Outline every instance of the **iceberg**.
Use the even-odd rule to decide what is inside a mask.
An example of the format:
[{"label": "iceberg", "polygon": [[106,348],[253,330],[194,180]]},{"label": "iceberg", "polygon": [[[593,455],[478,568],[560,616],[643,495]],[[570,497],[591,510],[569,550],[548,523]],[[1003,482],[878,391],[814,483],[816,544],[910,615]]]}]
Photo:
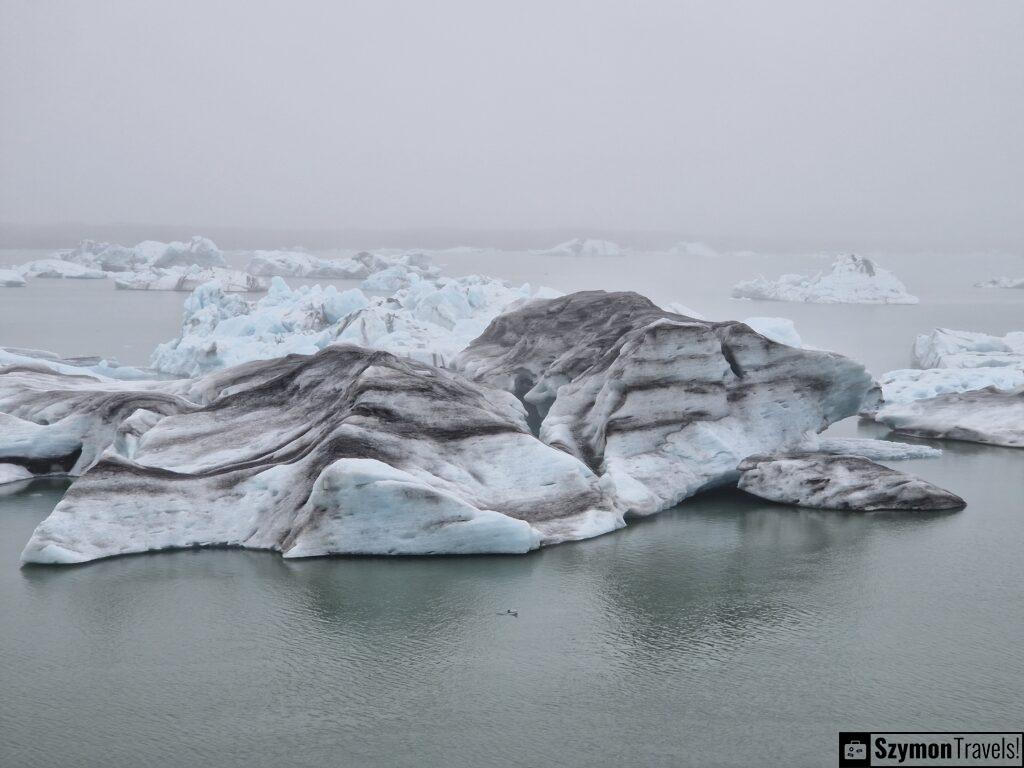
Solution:
[{"label": "iceberg", "polygon": [[157,268],[198,266],[203,267],[227,267],[226,261],[221,251],[211,239],[199,236],[193,236],[188,243],[174,242],[168,244],[162,253],[151,258],[157,249],[151,245],[152,241],[147,241],[149,259],[147,262],[149,266]]},{"label": "iceberg", "polygon": [[224,292],[265,292],[268,288],[268,281],[242,271],[213,267],[205,268],[193,265],[188,267],[152,268],[145,271],[118,273],[114,280],[115,288],[125,290],[146,290],[191,292],[201,285],[212,281],[217,283]]},{"label": "iceberg", "polygon": [[871,259],[851,254],[837,258],[829,273],[818,273],[810,277],[794,274],[787,274],[774,281],[762,277],[739,283],[732,290],[732,298],[815,303],[908,304],[918,304],[918,299],[908,293],[904,285],[890,272],[876,265]]},{"label": "iceberg", "polygon": [[17,482],[31,478],[35,476],[26,468],[16,464],[11,464],[0,462],[0,485]]},{"label": "iceberg", "polygon": [[884,403],[875,414],[875,419],[897,432],[915,436],[969,441],[1007,447],[1024,447],[1024,387],[1007,391],[993,387],[983,389],[939,395],[934,397],[906,402]]},{"label": "iceberg", "polygon": [[31,261],[20,266],[18,270],[25,278],[59,278],[82,279],[103,279],[107,278],[107,273],[101,270],[88,267],[73,262],[52,258]]},{"label": "iceberg", "polygon": [[1024,289],[1024,277],[1017,278],[1003,277],[999,277],[984,281],[976,282],[974,287],[989,288],[1018,289]]},{"label": "iceberg", "polygon": [[964,369],[1008,367],[1024,370],[1024,331],[1011,332],[1001,337],[975,332],[939,328],[916,337],[913,348],[914,365],[923,369]]},{"label": "iceberg", "polygon": [[631,514],[651,514],[671,506],[701,490],[736,480],[739,461],[752,454],[775,451],[800,443],[806,432],[816,432],[856,412],[873,390],[872,378],[861,365],[834,353],[797,349],[774,342],[739,322],[706,322],[666,312],[638,294],[588,291],[548,300],[536,300],[498,316],[456,360],[454,365],[472,380],[512,392],[522,400],[541,440],[576,457],[593,470]]},{"label": "iceberg", "polygon": [[978,368],[963,368],[899,369],[882,374],[878,380],[882,390],[882,397],[885,403],[903,403],[935,397],[939,395],[958,393],[991,387],[1006,390],[1024,386],[1024,369],[1007,367],[982,367]]},{"label": "iceberg", "polygon": [[592,536],[623,527],[622,513],[594,473],[572,456],[547,445],[531,434],[522,405],[507,393],[468,382],[458,375],[381,352],[338,344],[310,356],[291,356],[219,373],[211,404],[156,418],[140,416],[125,431],[130,437],[110,446],[33,533],[21,556],[25,563],[76,563],[122,554],[195,546],[233,546],[276,551],[287,557],[353,554],[523,553],[543,545]]},{"label": "iceberg", "polygon": [[906,473],[883,466],[861,457],[803,452],[792,452],[772,455],[751,456],[740,462],[738,487],[749,494],[774,502],[821,509],[865,511],[895,510],[928,511],[963,509],[967,504],[959,496]]},{"label": "iceberg", "polygon": [[689,258],[714,259],[720,258],[720,254],[714,249],[708,245],[702,242],[695,242],[681,241],[676,243],[668,249],[668,254]]},{"label": "iceberg", "polygon": [[86,239],[79,242],[75,249],[59,251],[53,256],[57,259],[104,272],[116,272],[129,271],[146,266],[149,262],[149,253],[145,254],[124,246]]},{"label": "iceberg", "polygon": [[853,438],[823,437],[811,432],[797,447],[797,451],[825,454],[855,456],[877,461],[886,461],[941,457],[943,451],[929,446],[869,438]]},{"label": "iceberg", "polygon": [[279,278],[273,278],[267,295],[256,302],[247,301],[212,284],[199,287],[186,301],[184,318],[178,338],[157,347],[151,360],[154,369],[181,376],[195,376],[244,362],[293,354],[311,354],[333,343],[353,343],[444,367],[502,311],[514,303],[558,294],[550,289],[532,290],[528,284],[515,288],[504,281],[473,275],[457,278],[423,279],[390,297],[369,297],[359,289],[339,291],[333,286],[302,286],[292,290]]},{"label": "iceberg", "polygon": [[0,287],[23,287],[28,283],[19,270],[0,269]]},{"label": "iceberg", "polygon": [[547,250],[531,251],[538,255],[560,256],[609,257],[624,256],[624,250],[617,244],[607,240],[583,238],[576,238],[557,245]]},{"label": "iceberg", "polygon": [[342,259],[326,259],[308,253],[296,251],[268,251],[258,250],[253,252],[250,260],[244,270],[250,274],[264,276],[279,276],[329,279],[362,279],[387,266],[384,261],[364,251],[354,258]]}]

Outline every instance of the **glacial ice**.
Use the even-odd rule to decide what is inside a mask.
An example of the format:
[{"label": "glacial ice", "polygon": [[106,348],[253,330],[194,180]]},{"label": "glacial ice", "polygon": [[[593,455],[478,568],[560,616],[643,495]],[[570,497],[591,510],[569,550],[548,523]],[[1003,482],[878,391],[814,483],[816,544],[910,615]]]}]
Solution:
[{"label": "glacial ice", "polygon": [[917,436],[968,441],[1008,447],[1024,447],[1024,386],[1009,391],[988,386],[984,389],[940,395],[930,398],[906,402],[884,403],[875,414],[875,419],[900,433]]},{"label": "glacial ice", "polygon": [[1024,277],[1014,278],[1004,276],[984,281],[976,282],[974,287],[991,288],[1018,289],[1024,289]]},{"label": "glacial ice", "polygon": [[38,526],[22,553],[24,562],[73,563],[121,554],[191,546],[237,546],[278,551],[289,557],[341,554],[522,553],[541,545],[597,535],[623,526],[622,512],[594,473],[572,456],[542,443],[530,433],[523,408],[512,395],[468,382],[457,375],[385,353],[338,344],[310,356],[290,356],[217,373],[211,404],[158,419],[142,418],[77,481],[47,519]]},{"label": "glacial ice", "polygon": [[824,437],[810,432],[796,448],[798,451],[826,454],[855,456],[877,461],[889,461],[939,457],[943,454],[941,450],[929,446],[869,438]]},{"label": "glacial ice", "polygon": [[739,464],[740,477],[737,485],[743,491],[774,502],[821,509],[867,511],[892,510],[911,510],[918,511],[962,509],[966,504],[960,497],[914,476],[880,465],[862,457],[803,452],[749,456]]},{"label": "glacial ice", "polygon": [[6,269],[0,269],[0,287],[23,287],[28,283],[19,271]]},{"label": "glacial ice", "polygon": [[32,478],[34,476],[31,471],[19,465],[0,462],[0,485],[16,482]]},{"label": "glacial ice", "polygon": [[615,257],[624,255],[624,251],[618,244],[607,240],[584,238],[576,238],[557,245],[549,249],[536,251],[533,252],[540,255],[561,256],[608,257]]},{"label": "glacial ice", "polygon": [[939,395],[964,392],[992,387],[1006,390],[1024,386],[1024,369],[1007,367],[903,369],[886,372],[878,378],[884,402],[889,403],[902,403],[934,397]]},{"label": "glacial ice", "polygon": [[253,303],[226,293],[214,285],[203,285],[186,300],[184,321],[178,338],[157,347],[151,364],[160,371],[189,377],[248,361],[290,354],[311,354],[333,343],[352,343],[443,366],[481,332],[492,318],[513,303],[558,294],[550,289],[531,290],[529,284],[516,288],[496,279],[472,275],[458,278],[421,279],[390,297],[369,297],[358,289],[339,291],[333,286],[303,286],[292,290],[279,278],[273,278],[268,295]]},{"label": "glacial ice", "polygon": [[126,290],[146,290],[191,292],[201,285],[212,281],[217,283],[224,292],[265,292],[268,288],[268,282],[264,279],[241,271],[214,267],[202,267],[194,265],[186,267],[153,268],[142,271],[118,273],[114,276],[115,288]]},{"label": "glacial ice", "polygon": [[975,332],[938,328],[928,333],[917,335],[913,347],[914,363],[920,368],[965,369],[1005,367],[1024,369],[1024,331],[1011,332],[1001,337]]},{"label": "glacial ice", "polygon": [[795,445],[808,433],[855,413],[874,385],[865,368],[837,354],[797,349],[773,342],[739,322],[708,323],[665,312],[637,294],[589,291],[554,299],[535,301],[501,315],[456,359],[456,367],[472,379],[517,394],[527,406],[542,440],[571,454],[589,466],[632,514],[648,514],[660,511],[703,489],[735,479],[737,465],[745,456]]},{"label": "glacial ice", "polygon": [[386,266],[382,260],[376,260],[372,253],[359,253],[356,258],[336,259],[329,259],[298,251],[272,251],[258,250],[253,252],[250,260],[245,268],[248,273],[261,276],[282,276],[329,279],[361,279]]},{"label": "glacial ice", "polygon": [[31,261],[19,266],[18,271],[26,278],[60,278],[83,279],[106,279],[107,273],[103,271],[60,259],[51,258]]},{"label": "glacial ice", "polygon": [[227,267],[226,262],[222,253],[210,239],[194,235],[188,243],[179,242],[165,243],[154,241],[143,241],[133,248],[90,240],[82,240],[74,250],[60,251],[55,256],[61,260],[106,272],[127,272],[144,270],[148,268],[185,267],[194,265],[202,267]]},{"label": "glacial ice", "polygon": [[907,304],[917,304],[918,299],[908,293],[904,285],[890,272],[876,265],[871,259],[851,254],[836,259],[829,273],[818,273],[810,277],[794,274],[787,274],[774,281],[762,277],[739,283],[732,290],[733,298],[816,303]]}]

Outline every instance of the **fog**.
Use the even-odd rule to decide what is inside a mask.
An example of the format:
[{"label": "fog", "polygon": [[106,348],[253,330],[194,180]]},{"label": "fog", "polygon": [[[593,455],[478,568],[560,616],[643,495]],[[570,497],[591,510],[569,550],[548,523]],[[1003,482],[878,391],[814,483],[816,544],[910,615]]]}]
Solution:
[{"label": "fog", "polygon": [[382,2],[60,2],[0,0],[0,220],[10,225],[102,223],[303,229],[383,229],[440,227],[485,230],[671,231],[705,237],[835,239],[1018,246],[1024,242],[1024,3],[922,2],[793,3],[665,2]]}]

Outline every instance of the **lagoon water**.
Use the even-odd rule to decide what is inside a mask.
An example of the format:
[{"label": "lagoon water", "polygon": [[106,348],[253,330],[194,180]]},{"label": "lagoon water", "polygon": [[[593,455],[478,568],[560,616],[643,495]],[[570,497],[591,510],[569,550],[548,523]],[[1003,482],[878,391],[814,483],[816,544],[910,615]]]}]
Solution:
[{"label": "lagoon water", "polygon": [[[19,568],[18,555],[33,528],[57,503],[67,483],[56,479],[3,488],[0,509],[0,765],[217,766],[528,766],[834,764],[838,730],[1019,730],[1024,714],[1024,592],[1020,573],[1024,540],[1024,451],[929,441],[945,450],[943,457],[898,464],[965,497],[967,510],[941,514],[841,514],[770,505],[730,491],[705,495],[606,537],[517,557],[280,559],[276,554],[223,550],[189,551],[119,558],[72,568]],[[805,341],[859,358],[875,373],[908,365],[913,334],[940,326],[1001,333],[1024,329],[1024,291],[974,289],[971,282],[1000,275],[1024,276],[1024,259],[1010,254],[952,260],[930,255],[881,257],[923,302],[916,306],[829,306],[731,301],[727,289],[738,279],[828,266],[811,256],[683,260],[660,256],[591,260],[453,253],[439,259],[453,275],[476,271],[562,288],[630,288],[722,318],[777,314],[793,318]],[[115,357],[144,365],[154,344],[175,335],[184,294],[115,291],[108,281],[36,281],[24,289],[0,289],[0,344]],[[833,427],[835,433],[884,436],[880,427],[848,421]],[[18,263],[36,255],[3,253],[0,262]]]}]

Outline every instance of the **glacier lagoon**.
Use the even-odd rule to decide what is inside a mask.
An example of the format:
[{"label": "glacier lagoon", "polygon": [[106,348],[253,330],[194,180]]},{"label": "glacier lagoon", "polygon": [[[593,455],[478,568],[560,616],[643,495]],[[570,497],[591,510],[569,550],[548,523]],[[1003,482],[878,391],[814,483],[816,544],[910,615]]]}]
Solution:
[{"label": "glacier lagoon", "polygon": [[[522,557],[339,559],[283,562],[271,553],[191,551],[108,560],[69,570],[18,569],[20,547],[60,497],[64,483],[41,480],[0,498],[0,674],[5,732],[18,734],[0,746],[0,764],[27,762],[134,764],[157,751],[173,764],[315,764],[410,765],[535,764],[556,752],[562,764],[659,763],[685,752],[693,762],[742,765],[773,758],[811,765],[833,751],[836,729],[877,724],[907,731],[945,720],[984,729],[1014,728],[1024,670],[1018,639],[1024,626],[1018,583],[1024,455],[1013,450],[931,440],[945,455],[895,464],[966,498],[965,512],[861,515],[797,510],[724,493],[706,495],[608,536]],[[792,318],[806,343],[842,352],[880,372],[908,365],[913,335],[941,326],[996,333],[1021,329],[1024,307],[1014,293],[973,288],[979,275],[1013,273],[1020,257],[971,258],[971,275],[928,256],[879,257],[923,302],[916,306],[833,306],[731,301],[728,286],[747,277],[826,268],[829,262],[811,257],[595,258],[453,253],[436,257],[450,275],[477,272],[569,290],[588,288],[635,289],[663,302],[680,301],[713,318],[780,315]],[[115,292],[109,281],[39,281],[0,294],[1,343],[145,363],[154,345],[177,334],[183,295]],[[846,421],[828,434],[885,436],[882,427]],[[45,256],[17,254],[10,264]]]}]

